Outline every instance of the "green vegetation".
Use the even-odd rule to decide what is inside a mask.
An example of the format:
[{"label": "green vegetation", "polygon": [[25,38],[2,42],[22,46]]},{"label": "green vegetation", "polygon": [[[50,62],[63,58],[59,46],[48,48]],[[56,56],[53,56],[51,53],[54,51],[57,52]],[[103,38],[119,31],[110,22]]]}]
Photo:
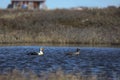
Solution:
[{"label": "green vegetation", "polygon": [[109,43],[109,44],[113,43],[120,44],[120,6],[119,8],[113,7],[107,7],[109,8],[99,9],[85,9],[81,11],[77,10],[61,10],[41,11],[36,11],[16,10],[1,10],[0,13],[0,41],[1,43],[6,42],[43,42],[62,43],[88,43],[92,44],[99,43]]}]

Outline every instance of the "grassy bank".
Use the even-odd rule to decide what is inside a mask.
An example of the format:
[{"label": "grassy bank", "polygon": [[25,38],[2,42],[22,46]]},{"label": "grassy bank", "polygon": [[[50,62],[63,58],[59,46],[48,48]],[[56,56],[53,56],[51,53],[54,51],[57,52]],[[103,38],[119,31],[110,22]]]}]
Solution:
[{"label": "grassy bank", "polygon": [[79,73],[75,74],[71,74],[69,73],[65,74],[62,70],[55,71],[57,72],[42,73],[38,75],[31,71],[26,71],[28,72],[22,71],[22,72],[18,70],[14,69],[16,70],[14,70],[11,72],[4,74],[0,74],[0,80],[120,80],[120,76],[118,75],[114,75],[110,77],[109,77],[105,74],[104,73],[95,75],[83,75]]},{"label": "grassy bank", "polygon": [[113,77],[114,78],[110,77],[112,78],[106,76],[105,74],[97,75],[99,76],[93,75],[88,75],[74,74],[66,74],[62,72],[64,71],[59,71],[52,73],[41,73],[39,76],[32,72],[21,72],[17,70],[13,70],[12,72],[5,74],[1,74],[0,76],[0,80],[113,80],[114,79],[119,80],[120,78],[119,76]]},{"label": "grassy bank", "polygon": [[112,7],[114,8],[95,9],[86,9],[81,11],[75,10],[61,10],[41,11],[34,11],[14,10],[1,10],[0,13],[0,41],[1,43],[6,42],[44,42],[63,43],[91,43],[89,44],[98,43],[110,43],[108,44],[115,43],[120,44],[120,8],[116,8]]}]

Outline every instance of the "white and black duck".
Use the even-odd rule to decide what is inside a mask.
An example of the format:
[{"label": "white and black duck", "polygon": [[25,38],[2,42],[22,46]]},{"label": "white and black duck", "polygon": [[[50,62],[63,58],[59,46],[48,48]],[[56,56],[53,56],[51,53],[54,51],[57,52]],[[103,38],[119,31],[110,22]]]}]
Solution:
[{"label": "white and black duck", "polygon": [[44,52],[44,48],[40,48],[40,51],[38,52],[31,52],[26,55],[40,55],[40,56],[44,54],[43,50]]}]

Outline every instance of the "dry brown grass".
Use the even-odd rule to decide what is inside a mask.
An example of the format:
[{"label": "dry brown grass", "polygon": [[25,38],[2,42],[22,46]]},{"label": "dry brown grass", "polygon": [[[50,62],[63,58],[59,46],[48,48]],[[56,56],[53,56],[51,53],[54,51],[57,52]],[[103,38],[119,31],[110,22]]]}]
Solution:
[{"label": "dry brown grass", "polygon": [[37,76],[35,73],[31,72],[24,73],[17,70],[13,70],[13,72],[11,73],[9,73],[5,75],[0,75],[0,80],[97,80],[96,77],[97,76],[81,76],[80,74],[76,75],[68,74],[64,74],[63,71],[58,71],[55,73],[48,73],[44,74],[46,73],[41,74],[41,76]]},{"label": "dry brown grass", "polygon": [[5,74],[0,74],[0,80],[120,80],[120,77],[118,73],[118,75],[113,73],[113,76],[112,74],[113,77],[108,77],[107,74],[101,73],[102,74],[92,75],[85,75],[78,73],[74,74],[76,73],[73,74],[69,73],[65,73],[61,70],[55,71],[57,72],[42,73],[41,73],[38,75],[35,73],[31,71],[26,71],[28,72],[22,71],[21,71],[14,69],[13,71]]},{"label": "dry brown grass", "polygon": [[65,43],[88,43],[92,44],[99,43],[110,43],[108,44],[115,43],[120,43],[120,8],[106,8],[104,9],[91,9],[93,10],[86,9],[82,11],[70,10],[62,10],[42,11],[34,11],[36,12],[31,11],[21,10],[8,10],[0,11],[0,42],[40,42]]}]

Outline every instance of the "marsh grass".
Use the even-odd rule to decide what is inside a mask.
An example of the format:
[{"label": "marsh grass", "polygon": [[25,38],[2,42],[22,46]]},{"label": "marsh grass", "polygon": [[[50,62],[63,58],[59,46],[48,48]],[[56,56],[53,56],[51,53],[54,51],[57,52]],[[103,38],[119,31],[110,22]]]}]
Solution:
[{"label": "marsh grass", "polygon": [[99,43],[110,43],[108,44],[115,43],[120,43],[120,8],[112,7],[114,8],[109,7],[108,8],[100,9],[86,9],[81,11],[75,10],[60,10],[40,11],[36,11],[16,10],[1,10],[0,13],[0,42],[43,42],[62,43],[88,43],[92,44]]},{"label": "marsh grass", "polygon": [[118,75],[113,72],[113,73],[112,77],[108,77],[107,75],[103,73],[95,75],[84,75],[80,73],[75,73],[77,74],[73,73],[75,74],[68,73],[64,73],[64,71],[60,70],[60,69],[54,72],[49,72],[45,73],[43,72],[39,74],[39,75],[35,73],[32,71],[28,71],[24,72],[26,71],[22,71],[15,69],[11,72],[9,72],[5,74],[0,74],[0,80],[120,80],[120,76]]},{"label": "marsh grass", "polygon": [[79,74],[78,75],[68,74],[63,73],[63,71],[58,71],[54,73],[41,73],[40,76],[39,76],[32,72],[31,71],[26,73],[25,72],[21,72],[17,70],[13,70],[11,73],[7,73],[7,74],[0,75],[0,80],[97,80],[96,77],[97,76],[83,76]]}]

